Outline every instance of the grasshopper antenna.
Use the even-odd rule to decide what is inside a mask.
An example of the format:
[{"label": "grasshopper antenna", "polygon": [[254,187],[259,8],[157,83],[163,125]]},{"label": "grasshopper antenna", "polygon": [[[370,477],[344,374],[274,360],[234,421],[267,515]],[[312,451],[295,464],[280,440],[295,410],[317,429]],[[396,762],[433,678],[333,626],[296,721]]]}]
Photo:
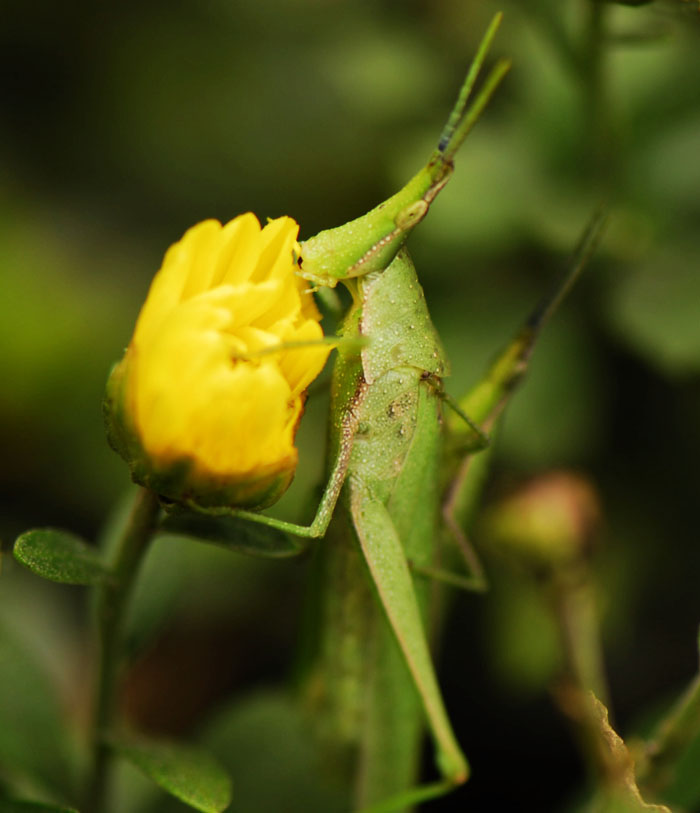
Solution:
[{"label": "grasshopper antenna", "polygon": [[501,23],[503,15],[499,12],[492,20],[482,40],[462,86],[457,100],[444,127],[432,160],[450,163],[455,154],[476,122],[510,67],[510,60],[500,59],[488,75],[483,86],[471,105],[467,106],[473,88],[491,45]]},{"label": "grasshopper antenna", "polygon": [[608,206],[604,203],[599,204],[581,236],[570,261],[554,284],[551,290],[537,305],[525,323],[520,335],[529,334],[529,341],[523,349],[523,360],[529,357],[538,336],[575,283],[597,248],[601,240],[608,215]]},{"label": "grasshopper antenna", "polygon": [[[474,458],[469,455],[483,447],[484,431],[490,431],[527,371],[529,360],[540,332],[573,285],[600,243],[607,217],[607,207],[600,204],[589,221],[569,262],[551,290],[537,305],[516,335],[490,366],[486,374],[466,396],[459,401],[459,412],[450,422],[451,434],[461,453],[468,455],[448,492],[443,508],[443,516],[446,524],[463,553],[471,574],[466,583],[473,589],[485,589],[486,582],[479,560],[462,531],[462,519],[472,510],[480,479],[483,475],[485,458]],[[481,427],[477,433],[473,428],[475,423]],[[462,579],[459,584],[466,586]]]},{"label": "grasshopper antenna", "polygon": [[548,294],[541,299],[516,335],[514,339],[492,365],[488,375],[495,387],[496,392],[500,389],[503,401],[496,408],[497,413],[504,406],[509,396],[526,373],[529,361],[540,333],[578,278],[601,241],[608,214],[608,209],[606,203],[600,203],[585,228],[569,262],[565,267]]},{"label": "grasshopper antenna", "polygon": [[[600,204],[590,219],[569,262],[549,293],[538,303],[513,339],[491,364],[485,376],[459,403],[460,409],[483,428],[490,428],[527,371],[529,360],[541,331],[577,279],[600,243],[607,218],[607,206]],[[465,430],[461,429],[456,433],[463,436]]]}]

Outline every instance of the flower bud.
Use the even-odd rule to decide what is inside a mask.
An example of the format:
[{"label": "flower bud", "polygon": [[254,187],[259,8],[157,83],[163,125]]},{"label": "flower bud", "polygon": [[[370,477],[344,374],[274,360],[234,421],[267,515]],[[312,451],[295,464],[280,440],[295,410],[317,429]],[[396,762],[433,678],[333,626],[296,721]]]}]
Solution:
[{"label": "flower bud", "polygon": [[223,226],[213,219],[194,226],[167,251],[161,268],[154,279],[124,357],[113,369],[107,385],[105,412],[109,442],[128,461],[133,479],[164,497],[200,509],[233,507],[262,508],[276,501],[291,483],[299,455],[293,443],[307,387],[320,372],[329,353],[319,322],[320,317],[305,281],[298,274],[298,225],[288,216],[272,220],[263,229],[254,215],[247,212]]},{"label": "flower bud", "polygon": [[537,478],[524,486],[516,493],[488,509],[483,518],[483,529],[500,549],[515,555],[537,567],[555,567],[569,564],[577,560],[585,550],[599,522],[600,512],[598,498],[590,483],[581,476],[564,471],[555,471]]}]

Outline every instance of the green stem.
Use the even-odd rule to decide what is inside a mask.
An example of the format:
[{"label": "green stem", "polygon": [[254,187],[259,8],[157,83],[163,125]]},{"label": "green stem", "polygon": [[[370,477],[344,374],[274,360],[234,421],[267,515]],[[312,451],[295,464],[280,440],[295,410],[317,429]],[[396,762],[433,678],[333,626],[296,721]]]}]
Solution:
[{"label": "green stem", "polygon": [[110,759],[110,751],[103,738],[112,726],[122,651],[122,637],[124,616],[139,567],[152,536],[160,508],[156,495],[147,489],[139,489],[126,526],[118,542],[111,568],[111,577],[99,586],[97,597],[97,627],[99,654],[95,702],[92,721],[91,738],[92,767],[87,783],[85,813],[100,813],[103,809],[106,796]]},{"label": "green stem", "polygon": [[582,89],[582,103],[586,129],[585,133],[586,155],[593,178],[606,193],[613,186],[615,166],[615,147],[605,71],[607,1],[603,0],[582,0],[585,18],[582,35],[571,35],[564,22],[562,3],[555,0],[541,0],[536,3],[519,3],[518,7],[531,17],[534,23],[540,27],[558,56],[563,67],[579,82]]},{"label": "green stem", "polygon": [[585,694],[590,691],[607,707],[609,703],[609,691],[604,671],[598,616],[593,586],[586,571],[575,567],[572,572],[557,574],[554,581],[554,598],[555,612],[568,673],[573,684]]},{"label": "green stem", "polygon": [[530,17],[534,25],[539,27],[558,57],[563,67],[576,77],[580,74],[581,66],[581,54],[578,44],[567,30],[562,13],[561,3],[550,0],[541,1],[534,3],[517,3],[518,10]]},{"label": "green stem", "polygon": [[605,189],[609,189],[614,167],[612,138],[605,75],[605,3],[601,0],[586,0],[588,17],[584,43],[582,67],[583,73],[585,116],[588,126],[588,139],[591,168],[596,180]]},{"label": "green stem", "polygon": [[565,678],[555,695],[561,710],[570,720],[581,751],[596,785],[601,787],[619,782],[619,764],[611,755],[606,731],[603,727],[596,700],[609,707],[609,691],[604,670],[598,617],[593,586],[585,564],[581,563],[555,575],[552,586],[554,613],[558,626],[566,668]]}]

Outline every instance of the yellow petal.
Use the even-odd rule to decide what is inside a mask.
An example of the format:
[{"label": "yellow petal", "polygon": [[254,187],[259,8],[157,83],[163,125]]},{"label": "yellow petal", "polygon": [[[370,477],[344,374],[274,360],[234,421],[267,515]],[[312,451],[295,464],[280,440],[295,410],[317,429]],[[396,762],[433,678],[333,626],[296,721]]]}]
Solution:
[{"label": "yellow petal", "polygon": [[260,256],[255,270],[251,278],[254,282],[266,279],[285,278],[292,280],[292,275],[297,269],[294,261],[293,254],[299,227],[292,218],[282,217],[270,221],[261,233]]},{"label": "yellow petal", "polygon": [[253,213],[247,213],[234,219],[224,226],[222,237],[224,243],[214,276],[212,280],[212,285],[230,285],[237,286],[248,282],[255,268],[259,254],[259,243],[261,228],[258,220]]},{"label": "yellow petal", "polygon": [[188,230],[181,241],[175,246],[177,250],[176,261],[188,268],[187,278],[181,296],[183,302],[210,288],[210,281],[216,266],[216,261],[221,241],[221,224],[215,220],[207,220]]},{"label": "yellow petal", "polygon": [[171,246],[166,253],[164,260],[150,287],[146,300],[138,319],[135,332],[135,338],[144,339],[158,330],[164,317],[185,298],[185,292],[192,284],[191,279],[198,249],[220,230],[220,224],[214,220],[208,220],[196,225],[187,231],[181,240]]},{"label": "yellow petal", "polygon": [[[308,320],[297,329],[286,335],[285,340],[291,343],[310,342],[308,347],[292,348],[280,358],[279,365],[282,372],[289,384],[294,398],[302,393],[318,375],[323,367],[331,350],[331,346],[320,344],[324,334],[316,321]],[[311,343],[318,342],[316,346]]]}]

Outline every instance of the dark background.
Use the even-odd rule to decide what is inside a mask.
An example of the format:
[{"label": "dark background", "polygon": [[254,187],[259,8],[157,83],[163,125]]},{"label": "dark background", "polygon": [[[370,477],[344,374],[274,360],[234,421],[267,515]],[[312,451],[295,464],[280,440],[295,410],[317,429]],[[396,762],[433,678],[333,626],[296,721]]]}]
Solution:
[{"label": "dark background", "polygon": [[[399,3],[315,0],[81,3],[3,1],[0,34],[0,538],[7,552],[16,534],[30,526],[59,525],[95,540],[111,507],[128,490],[128,473],[105,441],[99,405],[108,369],[124,350],[149,283],[167,246],[198,220],[253,211],[261,218],[290,214],[301,224],[301,238],[361,214],[399,187],[429,155],[483,30],[497,9],[506,13],[493,53],[513,57],[513,70],[457,158],[457,173],[409,242],[434,318],[454,367],[447,389],[460,395],[511,334],[563,263],[601,193],[611,193],[611,224],[599,253],[540,343],[528,381],[509,413],[486,498],[491,501],[525,478],[562,466],[579,472],[598,490],[603,518],[593,563],[617,728],[632,733],[696,673],[700,559],[697,524],[700,393],[700,15],[694,3],[670,0],[640,7],[604,6],[605,42],[590,39],[590,2],[428,0]],[[126,710],[139,725],[157,733],[186,736],[199,732],[216,709],[235,698],[245,714],[250,693],[283,682],[292,669],[306,569],[303,563],[264,563],[174,541],[156,545],[144,576],[138,610],[153,633],[130,679]],[[560,659],[536,585],[484,551],[494,589],[484,597],[456,595],[442,650],[442,673],[448,705],[473,768],[473,780],[429,810],[566,809],[577,800],[585,774],[573,741],[548,694]],[[84,597],[79,589],[48,587],[3,556],[0,580],[0,621],[45,666],[59,690],[63,709],[80,726],[86,688],[86,641],[79,625]],[[323,396],[311,400],[301,427],[298,480],[276,510],[288,518],[304,515],[321,472],[325,433]],[[246,807],[245,779],[234,810],[266,810],[259,798]]]}]

